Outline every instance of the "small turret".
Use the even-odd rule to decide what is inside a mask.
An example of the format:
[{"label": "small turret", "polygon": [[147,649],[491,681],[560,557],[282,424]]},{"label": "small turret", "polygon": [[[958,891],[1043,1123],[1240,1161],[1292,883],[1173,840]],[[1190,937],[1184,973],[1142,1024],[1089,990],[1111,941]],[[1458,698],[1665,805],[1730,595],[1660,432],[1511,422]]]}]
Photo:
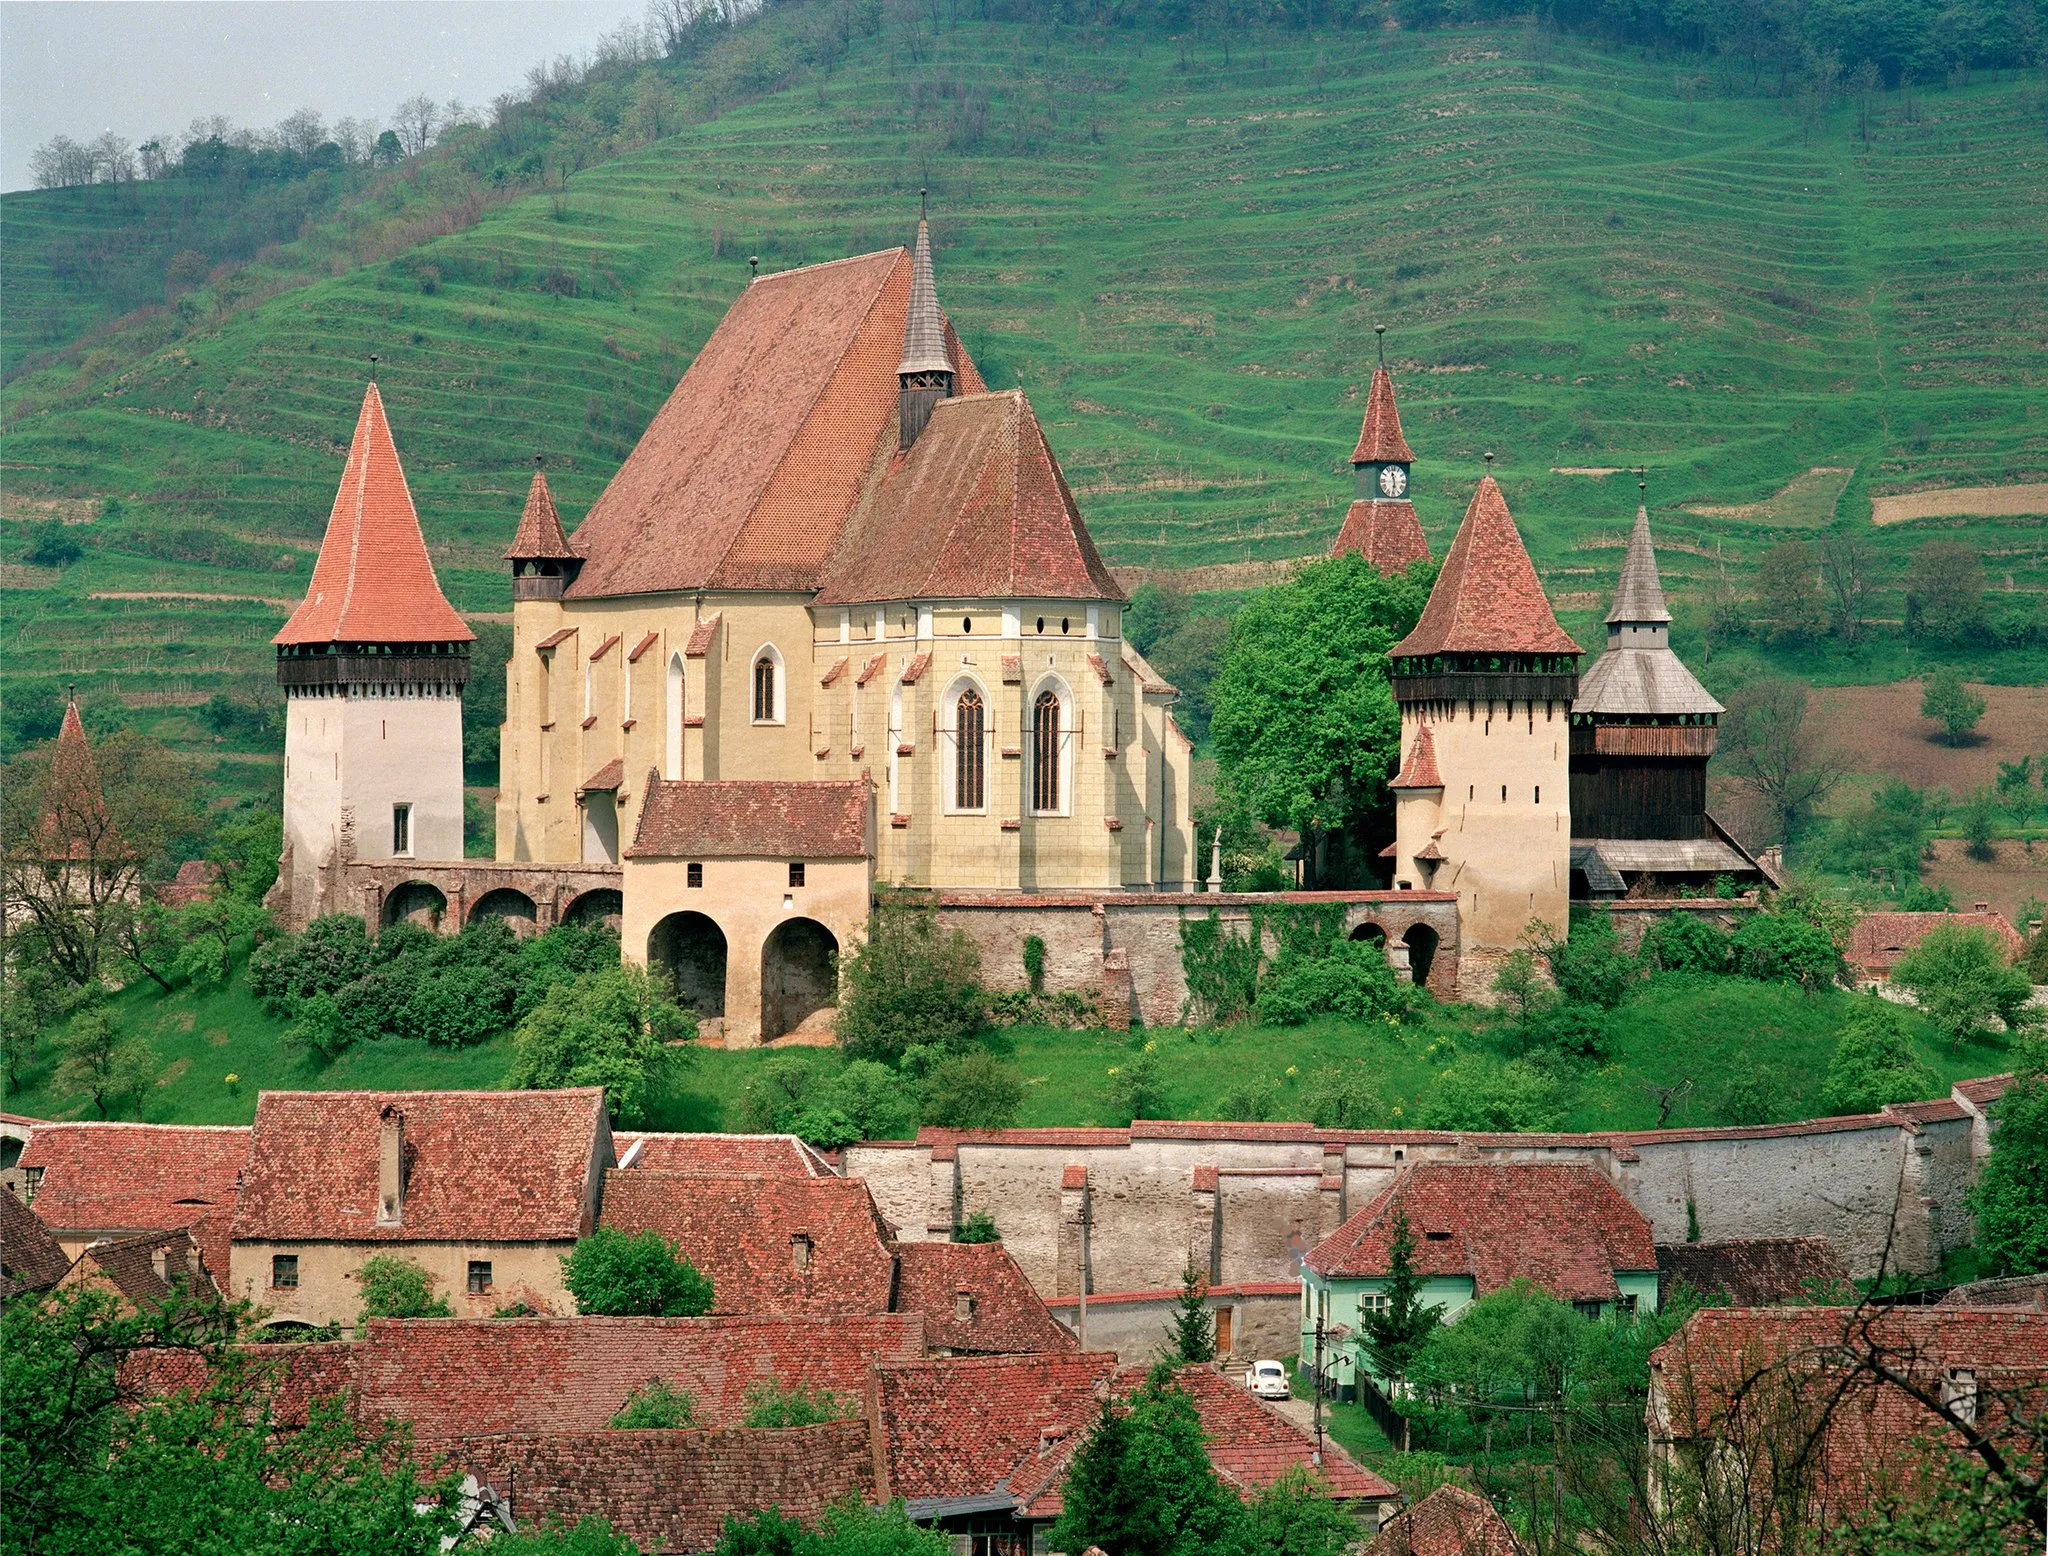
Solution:
[{"label": "small turret", "polygon": [[936,298],[928,223],[921,212],[913,256],[913,271],[902,359],[898,367],[900,406],[899,449],[909,449],[928,422],[934,405],[953,396],[957,376],[947,347],[944,317]]},{"label": "small turret", "polygon": [[1400,573],[1413,561],[1429,559],[1430,552],[1409,496],[1413,454],[1402,433],[1391,377],[1384,360],[1384,326],[1375,326],[1380,342],[1380,360],[1372,376],[1361,430],[1351,458],[1355,480],[1355,496],[1331,553],[1335,557],[1354,551],[1364,555],[1384,575]]},{"label": "small turret", "polygon": [[512,566],[514,600],[560,599],[581,566],[581,560],[571,548],[537,457],[536,468],[517,533],[505,556]]}]

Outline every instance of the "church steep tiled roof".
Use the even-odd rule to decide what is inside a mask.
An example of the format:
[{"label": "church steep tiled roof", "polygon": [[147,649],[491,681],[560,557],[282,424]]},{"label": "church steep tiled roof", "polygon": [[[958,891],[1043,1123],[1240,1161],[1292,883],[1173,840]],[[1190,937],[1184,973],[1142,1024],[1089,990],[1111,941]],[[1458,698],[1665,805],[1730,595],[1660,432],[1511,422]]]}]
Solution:
[{"label": "church steep tiled roof", "polygon": [[[735,301],[633,451],[576,531],[575,548],[586,561],[567,596],[587,598],[683,589],[811,589],[881,455],[891,452],[913,269],[912,254],[899,248],[760,277]],[[948,333],[959,388],[979,391],[982,382]]]},{"label": "church steep tiled roof", "polygon": [[39,842],[48,859],[99,859],[105,863],[124,850],[114,830],[75,696],[68,701],[51,757],[39,827]]},{"label": "church steep tiled roof", "polygon": [[1372,378],[1360,435],[1351,457],[1352,464],[1389,462],[1394,463],[1412,463],[1415,457],[1404,438],[1396,406],[1390,372],[1383,366],[1376,369]]},{"label": "church steep tiled roof", "polygon": [[1330,554],[1337,557],[1354,551],[1366,557],[1382,574],[1390,576],[1403,572],[1411,562],[1430,559],[1430,550],[1411,502],[1407,500],[1361,499],[1352,502]]},{"label": "church steep tiled roof", "polygon": [[276,644],[468,642],[475,637],[443,595],[434,572],[376,383],[367,387],[346,464],[307,595],[272,641]]},{"label": "church steep tiled roof", "polygon": [[1498,485],[1490,474],[1480,481],[1416,628],[1390,651],[1398,657],[1450,653],[1578,654],[1581,647],[1559,626]]},{"label": "church steep tiled roof", "polygon": [[576,555],[568,542],[555,504],[543,472],[535,470],[520,523],[512,545],[504,555],[509,560],[554,560],[571,559]]},{"label": "church steep tiled roof", "polygon": [[1022,391],[962,395],[939,403],[916,443],[889,470],[848,526],[819,594],[819,604],[840,604],[903,599],[1043,597],[1121,601],[1125,596],[1098,555],[1051,450]]}]

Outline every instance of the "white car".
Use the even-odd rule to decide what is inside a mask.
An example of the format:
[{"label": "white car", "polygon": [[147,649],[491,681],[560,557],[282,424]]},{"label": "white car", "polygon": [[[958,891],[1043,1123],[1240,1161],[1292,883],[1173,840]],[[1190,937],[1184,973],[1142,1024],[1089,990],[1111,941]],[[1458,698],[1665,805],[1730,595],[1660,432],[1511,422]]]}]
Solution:
[{"label": "white car", "polygon": [[1254,1362],[1244,1373],[1244,1386],[1257,1397],[1268,1399],[1288,1399],[1291,1393],[1286,1369],[1279,1361],[1267,1359]]}]

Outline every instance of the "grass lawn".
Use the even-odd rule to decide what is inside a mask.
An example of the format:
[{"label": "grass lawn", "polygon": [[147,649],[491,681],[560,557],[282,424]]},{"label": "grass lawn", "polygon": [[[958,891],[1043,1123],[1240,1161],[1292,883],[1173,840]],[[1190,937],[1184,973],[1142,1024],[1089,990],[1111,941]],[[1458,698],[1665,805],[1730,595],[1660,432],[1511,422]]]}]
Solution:
[{"label": "grass lawn", "polygon": [[[1155,1029],[1131,1034],[1012,1027],[990,1034],[990,1045],[1015,1063],[1026,1081],[1021,1126],[1112,1125],[1128,1122],[1116,1109],[1109,1072],[1150,1044],[1165,1081],[1158,1116],[1175,1118],[1306,1117],[1303,1086],[1314,1070],[1359,1065],[1384,1101],[1388,1127],[1414,1127],[1440,1074],[1455,1063],[1496,1063],[1506,1045],[1481,1012],[1464,1007],[1440,1007],[1407,1026],[1329,1021],[1297,1028]],[[1793,1120],[1826,1112],[1819,1093],[1838,1028],[1858,997],[1839,992],[1812,996],[1781,986],[1706,979],[1665,980],[1614,1012],[1607,1059],[1559,1072],[1564,1127],[1575,1131],[1656,1126],[1659,1090],[1673,1092],[1670,1125]],[[162,1070],[141,1098],[122,1104],[115,1116],[165,1122],[246,1123],[261,1089],[489,1088],[498,1085],[510,1061],[509,1035],[463,1050],[392,1039],[363,1045],[326,1063],[283,1042],[284,1024],[264,1013],[238,975],[225,989],[129,989],[113,1002],[118,1022],[149,1041]],[[745,1083],[770,1063],[837,1064],[834,1050],[695,1050],[680,1089],[652,1120],[656,1127],[681,1130],[738,1129]],[[89,1099],[55,1085],[57,1034],[46,1034],[7,1110],[47,1119],[92,1117]],[[1915,1044],[1944,1089],[1951,1081],[2008,1067],[2002,1044],[1951,1047],[1920,1026]],[[1244,1093],[1261,1083],[1264,1105],[1248,1108]]]}]

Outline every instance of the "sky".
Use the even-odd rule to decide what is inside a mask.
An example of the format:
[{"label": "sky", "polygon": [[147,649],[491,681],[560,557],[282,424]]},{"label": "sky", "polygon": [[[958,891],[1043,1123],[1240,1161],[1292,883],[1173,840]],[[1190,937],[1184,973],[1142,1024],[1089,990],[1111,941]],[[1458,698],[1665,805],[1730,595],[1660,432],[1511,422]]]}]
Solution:
[{"label": "sky", "polygon": [[263,129],[303,106],[331,121],[347,115],[386,123],[395,105],[416,93],[483,106],[499,93],[522,88],[528,67],[561,54],[581,54],[623,21],[641,19],[642,0],[149,0],[0,0],[0,190],[27,188],[33,148],[60,133],[86,141],[109,129],[136,143],[182,130],[196,117],[219,114],[240,125]]}]

